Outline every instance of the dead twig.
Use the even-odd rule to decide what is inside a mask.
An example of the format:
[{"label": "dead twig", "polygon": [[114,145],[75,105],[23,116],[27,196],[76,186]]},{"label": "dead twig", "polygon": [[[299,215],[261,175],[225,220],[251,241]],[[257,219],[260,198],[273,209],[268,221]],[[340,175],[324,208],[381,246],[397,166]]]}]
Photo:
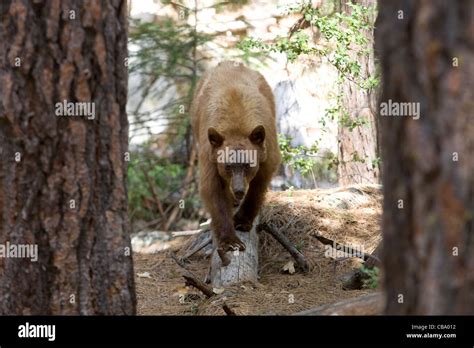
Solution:
[{"label": "dead twig", "polygon": [[205,247],[212,242],[212,236],[210,232],[200,243],[195,246],[182,257],[182,260],[186,260],[201,250]]},{"label": "dead twig", "polygon": [[[361,269],[357,269],[346,276],[347,278],[343,283],[343,289],[346,290],[362,289],[364,286],[364,279],[368,279],[368,275]],[[380,243],[376,248],[371,255],[372,257],[368,258],[368,260],[364,262],[364,267],[367,269],[372,269],[375,267],[379,266],[380,262],[378,257],[381,252],[382,244]]]},{"label": "dead twig", "polygon": [[312,236],[319,240],[322,244],[329,245],[336,249],[344,250],[344,252],[353,256],[353,257],[357,257],[363,259],[365,262],[369,259],[375,259],[375,261],[380,262],[379,258],[377,256],[362,252],[351,247],[336,242],[328,238],[321,236],[322,235],[313,234]]},{"label": "dead twig", "polygon": [[181,231],[177,231],[171,232],[172,237],[187,236],[198,234],[204,231],[201,229],[197,229],[199,230],[193,230]]},{"label": "dead twig", "polygon": [[297,250],[295,246],[289,241],[289,239],[280,232],[265,223],[259,225],[259,230],[263,230],[269,233],[289,252],[301,269],[305,272],[309,272],[309,266],[306,260],[301,252]]},{"label": "dead twig", "polygon": [[[329,245],[335,249],[344,250],[344,253],[350,254],[350,257],[356,257],[360,258],[364,260],[364,264],[366,268],[372,268],[376,266],[381,262],[378,256],[380,249],[380,244],[372,254],[368,254],[354,249],[350,247],[336,242],[328,238],[324,237],[320,235],[313,234],[312,236],[319,240],[322,244]],[[355,270],[348,275],[346,275],[347,279],[343,283],[343,289],[346,290],[362,289],[364,286],[364,280],[368,278],[367,274],[366,274],[360,269]],[[334,274],[335,272],[336,262],[347,259],[348,257],[343,257],[335,260],[334,267]]]},{"label": "dead twig", "polygon": [[[199,290],[208,298],[212,298],[215,294],[212,288],[196,277],[193,273],[186,269],[184,262],[180,259],[172,252],[170,252],[170,257],[181,267],[182,271],[182,276],[185,280],[185,286],[192,286]],[[222,307],[225,313],[230,316],[234,316],[237,314],[223,301]]]},{"label": "dead twig", "polygon": [[177,257],[177,255],[172,251],[170,251],[169,255],[182,269],[187,270],[184,262],[181,258]]}]

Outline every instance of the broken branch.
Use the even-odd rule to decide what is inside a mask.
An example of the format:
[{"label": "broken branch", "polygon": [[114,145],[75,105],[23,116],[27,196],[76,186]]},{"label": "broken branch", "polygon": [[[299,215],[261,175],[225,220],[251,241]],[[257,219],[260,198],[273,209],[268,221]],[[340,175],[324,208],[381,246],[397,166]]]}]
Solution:
[{"label": "broken branch", "polygon": [[193,230],[181,231],[177,231],[171,232],[172,237],[185,236],[194,235],[199,233],[203,231],[202,229],[197,229],[199,230]]},{"label": "broken branch", "polygon": [[185,260],[187,259],[204,248],[205,247],[212,242],[212,236],[210,232],[204,239],[203,241],[202,241],[191,249],[191,250],[184,255],[182,259]]},{"label": "broken branch", "polygon": [[302,253],[291,243],[287,237],[277,230],[265,223],[259,225],[259,230],[263,230],[269,233],[289,252],[303,272],[309,272],[309,266]]},{"label": "broken branch", "polygon": [[349,246],[344,245],[336,242],[328,238],[321,236],[322,235],[313,234],[312,236],[319,240],[322,244],[329,245],[336,249],[337,248],[338,248],[345,251],[345,253],[352,255],[352,256],[360,258],[366,261],[371,258],[375,258],[378,263],[380,261],[377,256],[368,254],[355,249]]},{"label": "broken branch", "polygon": [[[178,258],[173,252],[169,252],[171,257],[182,269],[182,276],[185,280],[185,286],[192,286],[201,291],[207,298],[211,298],[215,295],[213,289],[209,286],[200,280],[191,272],[185,268],[183,261]],[[234,316],[236,315],[234,311],[224,302],[223,303],[222,308],[227,315]]]}]

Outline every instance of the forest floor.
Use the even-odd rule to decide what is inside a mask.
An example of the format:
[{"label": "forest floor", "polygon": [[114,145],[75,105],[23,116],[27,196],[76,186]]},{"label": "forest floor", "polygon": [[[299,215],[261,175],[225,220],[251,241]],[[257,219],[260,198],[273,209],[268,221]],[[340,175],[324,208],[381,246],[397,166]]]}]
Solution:
[{"label": "forest floor", "polygon": [[[283,271],[283,267],[292,260],[291,255],[266,232],[259,232],[260,265],[259,270],[259,280],[258,284],[244,283],[227,288],[224,293],[208,299],[197,289],[185,286],[179,267],[169,255],[169,250],[173,250],[179,255],[195,236],[175,238],[169,245],[169,249],[149,254],[135,252],[134,256],[138,310],[139,315],[226,315],[222,309],[222,302],[224,295],[226,304],[238,315],[279,315],[292,314],[314,307],[364,295],[375,291],[374,289],[352,290],[342,290],[342,284],[345,276],[361,266],[361,260],[357,258],[349,258],[338,262],[326,255],[327,247],[312,236],[316,233],[342,244],[362,247],[364,252],[371,253],[380,241],[381,193],[380,186],[365,185],[333,189],[327,189],[275,192],[268,193],[266,204],[260,215],[261,222],[271,223],[273,227],[285,234],[304,256],[310,265],[310,272],[303,273],[297,269],[293,275]],[[204,280],[210,262],[209,253],[204,250],[189,258],[186,268]]]}]

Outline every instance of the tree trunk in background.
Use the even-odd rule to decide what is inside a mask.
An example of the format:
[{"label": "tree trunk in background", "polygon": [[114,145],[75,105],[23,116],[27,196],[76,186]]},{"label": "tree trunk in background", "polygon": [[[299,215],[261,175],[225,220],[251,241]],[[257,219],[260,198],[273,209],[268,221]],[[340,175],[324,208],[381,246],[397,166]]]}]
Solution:
[{"label": "tree trunk in background", "polygon": [[376,29],[376,49],[382,65],[383,87],[381,102],[420,102],[420,118],[396,116],[379,116],[383,154],[384,213],[383,218],[383,256],[386,296],[386,314],[474,314],[474,120],[473,116],[474,104],[474,1],[415,1],[380,1]]},{"label": "tree trunk in background", "polygon": [[[345,79],[342,87],[342,104],[345,110],[349,112],[348,116],[350,120],[361,119],[366,120],[367,124],[356,126],[352,131],[348,126],[339,125],[338,130],[338,176],[340,185],[345,185],[357,183],[364,184],[379,183],[379,165],[375,160],[379,157],[377,145],[378,144],[377,129],[375,120],[376,108],[376,98],[375,91],[371,91],[365,90],[358,86],[355,82]],[[352,59],[357,59],[361,66],[360,76],[371,76],[375,75],[375,70],[373,52],[371,51],[368,57],[365,56],[357,57],[355,51],[349,53]],[[352,0],[352,2],[362,5],[366,7],[375,6],[375,0]],[[341,0],[341,11],[347,13],[351,13],[351,8],[346,4],[347,0]],[[365,35],[368,40],[368,46],[372,48],[373,42],[373,32],[366,32]],[[372,24],[376,18],[371,18]],[[356,160],[360,157],[361,161]]]},{"label": "tree trunk in background", "polygon": [[[126,156],[128,149],[128,123],[125,108],[127,97],[127,11],[126,0],[96,1],[64,1],[54,0],[32,1],[6,0],[0,6],[0,160],[0,243],[38,245],[38,261],[27,258],[0,257],[0,314],[134,314],[136,305],[127,211]],[[95,117],[57,116],[55,103],[64,102],[93,102],[87,105],[95,107]]]}]

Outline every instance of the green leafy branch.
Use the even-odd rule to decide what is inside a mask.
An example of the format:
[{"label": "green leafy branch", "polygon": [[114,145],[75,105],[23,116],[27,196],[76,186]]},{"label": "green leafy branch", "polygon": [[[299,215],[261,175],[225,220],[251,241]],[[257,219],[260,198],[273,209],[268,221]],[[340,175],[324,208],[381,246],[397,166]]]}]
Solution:
[{"label": "green leafy branch", "polygon": [[289,166],[294,169],[299,171],[303,176],[310,172],[316,162],[315,157],[318,151],[318,146],[316,141],[311,147],[303,146],[304,145],[293,146],[292,143],[293,138],[290,136],[286,136],[282,134],[278,134],[278,140],[280,151],[282,155],[282,161]]}]

